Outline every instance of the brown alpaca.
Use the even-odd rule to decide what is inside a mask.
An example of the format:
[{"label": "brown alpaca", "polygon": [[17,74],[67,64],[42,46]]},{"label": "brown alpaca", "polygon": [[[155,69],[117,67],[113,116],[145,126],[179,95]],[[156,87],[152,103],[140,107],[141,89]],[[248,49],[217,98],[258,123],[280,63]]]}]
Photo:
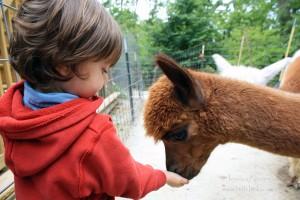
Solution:
[{"label": "brown alpaca", "polygon": [[[292,62],[285,71],[281,82],[280,89],[283,90],[296,93],[300,93],[300,50],[295,53],[295,54]],[[290,165],[289,168],[289,174],[292,178],[291,182],[288,186],[292,186],[297,189],[300,189],[300,159],[298,158],[289,158]]]},{"label": "brown alpaca", "polygon": [[145,106],[144,120],[146,130],[148,135],[152,136],[157,140],[162,140],[165,146],[166,154],[166,161],[167,169],[190,179],[197,175],[207,160],[210,154],[217,145],[229,142],[241,143],[277,154],[294,157],[300,157],[300,96],[298,95],[266,87],[229,79],[216,75],[188,70],[181,68],[176,62],[164,55],[158,55],[156,59],[157,64],[163,71],[166,76],[161,77],[151,88],[149,92],[149,98]]}]

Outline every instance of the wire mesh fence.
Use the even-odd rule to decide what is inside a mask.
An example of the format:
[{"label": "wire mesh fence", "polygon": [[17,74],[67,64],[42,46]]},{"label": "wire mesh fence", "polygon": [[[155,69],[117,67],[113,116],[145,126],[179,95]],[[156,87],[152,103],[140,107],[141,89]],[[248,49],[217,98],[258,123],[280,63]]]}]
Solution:
[{"label": "wire mesh fence", "polygon": [[112,97],[116,99],[114,104],[114,102],[109,100],[110,105],[107,107],[112,107],[109,111],[118,130],[118,134],[122,140],[126,140],[130,134],[130,129],[132,125],[136,122],[142,108],[143,98],[144,85],[141,67],[141,64],[139,60],[137,43],[132,35],[128,34],[124,38],[124,48],[121,56],[119,60],[115,66],[111,69],[110,76],[111,77],[107,85],[100,91],[100,95],[107,98]]},{"label": "wire mesh fence", "polygon": [[[216,66],[212,58],[212,54],[221,54],[225,58],[229,60],[234,65],[238,65],[238,61],[240,52],[240,47],[238,46],[227,48],[229,47],[217,47],[211,46],[205,47],[205,45],[200,45],[184,50],[175,52],[170,55],[183,66],[193,68],[199,70],[211,72],[215,72]],[[261,68],[270,64],[283,58],[286,47],[287,46],[281,45],[276,46],[271,44],[268,46],[253,46],[249,45],[243,48],[241,60],[240,65],[252,66],[256,67]]]},{"label": "wire mesh fence", "polygon": [[[196,70],[212,73],[217,73],[217,68],[215,63],[212,57],[213,54],[220,54],[234,66],[242,65],[252,67],[259,68],[263,68],[282,59],[286,50],[286,45],[282,44],[275,45],[270,43],[268,46],[254,46],[248,45],[243,48],[241,53],[240,46],[230,47],[222,47],[219,43],[219,46],[214,46],[211,44],[206,45],[200,45],[192,47],[187,49],[174,52],[170,53],[169,57],[170,56],[180,64],[181,66],[190,68]],[[160,69],[154,66],[154,64],[142,64],[143,72],[144,86],[146,90],[162,73]],[[273,80],[269,82],[268,86],[274,86],[278,84],[279,78],[279,73]],[[295,52],[290,52],[291,56]]]}]

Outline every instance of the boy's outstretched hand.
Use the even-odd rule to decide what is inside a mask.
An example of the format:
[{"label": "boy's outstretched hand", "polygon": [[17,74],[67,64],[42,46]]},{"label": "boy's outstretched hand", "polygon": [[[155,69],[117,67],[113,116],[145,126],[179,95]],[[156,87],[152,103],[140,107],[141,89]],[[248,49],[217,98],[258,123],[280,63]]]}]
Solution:
[{"label": "boy's outstretched hand", "polygon": [[175,173],[168,171],[164,171],[165,175],[166,175],[167,183],[169,186],[174,187],[180,187],[186,184],[188,184],[189,181],[181,176]]}]

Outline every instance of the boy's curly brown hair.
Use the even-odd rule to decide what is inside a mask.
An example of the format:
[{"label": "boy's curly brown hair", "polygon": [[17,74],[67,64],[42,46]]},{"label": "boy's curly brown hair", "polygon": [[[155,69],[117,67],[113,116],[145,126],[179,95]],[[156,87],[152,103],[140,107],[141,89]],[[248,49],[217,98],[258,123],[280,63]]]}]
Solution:
[{"label": "boy's curly brown hair", "polygon": [[[80,63],[89,59],[102,60],[109,61],[112,65],[116,63],[120,56],[122,51],[122,35],[119,26],[98,0],[25,0],[22,5],[13,21],[14,31],[13,37],[10,42],[10,61],[15,70],[19,73],[21,77],[29,82],[35,88],[47,91],[53,89],[54,81],[65,81],[70,79],[75,75],[79,76],[76,66]],[[57,67],[64,65],[70,68],[70,74],[67,76],[63,76],[57,71]]]}]

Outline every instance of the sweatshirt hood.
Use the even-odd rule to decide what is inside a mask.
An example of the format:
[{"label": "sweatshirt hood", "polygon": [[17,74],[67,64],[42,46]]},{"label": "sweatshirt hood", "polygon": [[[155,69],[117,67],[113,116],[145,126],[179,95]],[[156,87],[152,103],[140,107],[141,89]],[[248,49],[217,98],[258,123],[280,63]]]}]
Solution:
[{"label": "sweatshirt hood", "polygon": [[29,176],[37,173],[51,165],[55,160],[59,159],[80,136],[85,131],[96,115],[96,110],[102,102],[102,98],[94,97],[90,99],[79,98],[60,104],[37,110],[33,110],[23,105],[23,93],[24,83],[20,82],[12,86],[0,99],[0,132],[3,136],[5,147],[5,161],[8,167],[17,175],[22,177]]}]

